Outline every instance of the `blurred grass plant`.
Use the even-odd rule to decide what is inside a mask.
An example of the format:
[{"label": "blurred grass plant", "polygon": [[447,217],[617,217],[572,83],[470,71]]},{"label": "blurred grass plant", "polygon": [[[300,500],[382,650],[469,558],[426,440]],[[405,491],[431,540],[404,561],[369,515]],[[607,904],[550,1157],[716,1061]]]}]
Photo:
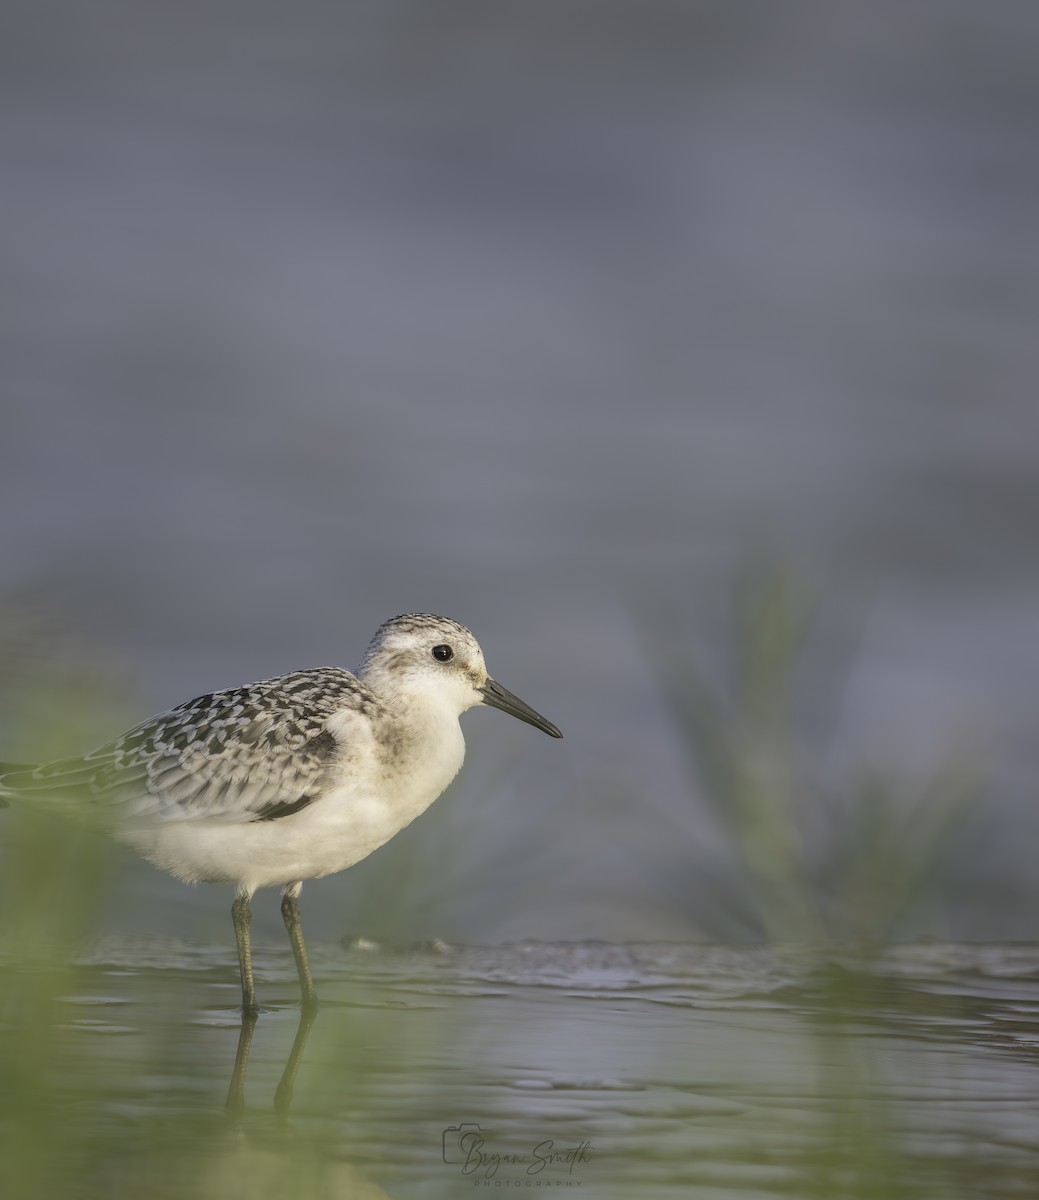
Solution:
[{"label": "blurred grass plant", "polygon": [[[90,932],[104,898],[110,847],[105,841],[55,818],[22,812],[14,805],[2,811],[0,894],[0,1195],[32,1198],[59,1194],[55,1149],[69,1130],[60,1077],[72,1053],[63,999],[76,988],[75,955]],[[30,762],[88,748],[101,736],[106,693],[99,676],[72,661],[63,670],[34,650],[23,624],[7,612],[0,626],[0,706],[4,719],[1,757]]]},{"label": "blurred grass plant", "polygon": [[704,672],[688,638],[661,635],[648,640],[649,655],[672,712],[700,795],[711,807],[742,873],[760,930],[776,950],[809,967],[810,991],[796,1003],[810,1032],[815,1086],[831,1100],[813,1139],[786,1159],[747,1143],[747,1160],[781,1170],[792,1193],[807,1198],[881,1200],[958,1195],[956,1172],[943,1160],[930,1162],[910,1150],[887,1097],[883,1075],[861,1030],[865,1020],[896,1029],[913,999],[883,977],[876,951],[895,934],[937,876],[950,838],[964,824],[978,791],[978,770],[968,758],[952,757],[921,784],[892,771],[866,769],[837,780],[827,768],[834,713],[847,665],[825,640],[820,607],[788,567],[761,563],[738,576],[732,600],[733,625],[713,681]]},{"label": "blurred grass plant", "polygon": [[962,825],[978,793],[978,770],[968,758],[952,758],[921,784],[893,772],[868,769],[838,782],[827,777],[828,746],[813,715],[836,707],[833,695],[806,695],[806,685],[833,692],[833,662],[820,664],[819,609],[788,568],[765,564],[743,572],[736,583],[732,607],[734,623],[720,679],[712,684],[703,672],[688,639],[649,637],[649,651],[702,795],[720,823],[752,893],[760,927],[770,942],[834,940],[868,943],[887,940],[934,879],[951,836]]}]

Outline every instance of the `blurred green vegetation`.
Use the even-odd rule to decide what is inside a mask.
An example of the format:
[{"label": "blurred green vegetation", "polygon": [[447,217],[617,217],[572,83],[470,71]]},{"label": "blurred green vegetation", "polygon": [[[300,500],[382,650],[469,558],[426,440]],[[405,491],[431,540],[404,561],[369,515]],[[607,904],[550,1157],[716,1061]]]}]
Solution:
[{"label": "blurred green vegetation", "polygon": [[937,879],[952,836],[962,829],[980,790],[977,756],[960,748],[925,780],[872,766],[835,773],[831,763],[831,713],[838,711],[848,661],[822,633],[822,608],[790,568],[766,563],[747,568],[737,576],[730,605],[732,629],[716,641],[716,671],[709,675],[696,652],[697,637],[675,633],[675,622],[646,622],[648,652],[662,686],[697,785],[694,799],[710,806],[753,900],[758,927],[770,942],[882,942],[888,940]]},{"label": "blurred green vegetation", "polygon": [[[897,1029],[899,1008],[869,966],[916,906],[928,901],[951,839],[962,829],[980,790],[977,758],[960,749],[923,781],[871,766],[835,775],[831,764],[832,714],[838,711],[851,663],[824,630],[825,614],[811,589],[787,565],[760,561],[738,573],[728,607],[732,622],[726,634],[712,642],[713,655],[698,656],[696,634],[675,635],[675,621],[645,622],[645,645],[669,705],[696,784],[695,799],[709,805],[724,835],[761,933],[781,954],[810,955],[815,963],[812,1004],[805,1011],[818,1085],[831,1099],[826,1120],[816,1132],[813,1151],[796,1153],[783,1163],[794,1179],[792,1194],[826,1200],[845,1196],[870,1200],[974,1194],[973,1181],[960,1192],[958,1173],[935,1161],[925,1170],[894,1115],[862,1022],[870,1013],[887,1013],[891,1029]],[[748,1159],[770,1162],[767,1152],[748,1143]]]}]

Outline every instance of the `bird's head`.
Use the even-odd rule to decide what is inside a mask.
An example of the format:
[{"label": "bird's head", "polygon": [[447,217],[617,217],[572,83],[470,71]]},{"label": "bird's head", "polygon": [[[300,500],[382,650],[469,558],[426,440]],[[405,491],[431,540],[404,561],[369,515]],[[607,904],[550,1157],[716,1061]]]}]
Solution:
[{"label": "bird's head", "polygon": [[357,674],[380,695],[412,702],[421,701],[452,709],[459,714],[474,706],[485,705],[501,709],[554,737],[563,736],[556,727],[489,676],[481,649],[471,631],[455,621],[432,614],[407,614],[391,618],[378,629],[367,650]]}]

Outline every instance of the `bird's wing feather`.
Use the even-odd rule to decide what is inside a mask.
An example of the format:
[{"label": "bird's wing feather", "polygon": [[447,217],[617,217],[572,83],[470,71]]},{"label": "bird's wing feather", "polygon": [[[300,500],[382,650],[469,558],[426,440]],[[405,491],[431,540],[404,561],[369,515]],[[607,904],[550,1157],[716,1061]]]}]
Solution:
[{"label": "bird's wing feather", "polygon": [[319,668],[199,697],[139,724],[120,738],[84,756],[0,773],[0,793],[30,800],[34,792],[43,803],[87,804],[99,820],[177,820],[196,819],[246,821],[276,819],[300,810],[325,792],[331,767],[349,748],[342,746],[341,721],[334,736],[326,726],[331,715],[351,709],[363,717],[381,706],[368,688],[351,673],[337,668]]}]

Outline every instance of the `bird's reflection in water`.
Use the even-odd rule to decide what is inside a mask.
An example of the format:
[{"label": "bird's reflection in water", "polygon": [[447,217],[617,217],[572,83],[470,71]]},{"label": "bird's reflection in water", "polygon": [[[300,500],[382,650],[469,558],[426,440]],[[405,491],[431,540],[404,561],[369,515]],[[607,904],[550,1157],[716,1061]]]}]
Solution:
[{"label": "bird's reflection in water", "polygon": [[223,1154],[209,1166],[207,1195],[220,1196],[227,1200],[248,1196],[250,1200],[280,1200],[287,1195],[324,1200],[393,1200],[387,1192],[347,1160],[343,1149],[297,1130],[288,1121],[297,1073],[317,1013],[314,1008],[303,1008],[283,1073],[273,1095],[280,1136],[270,1136],[273,1131],[262,1119],[256,1129],[248,1133],[245,1118],[245,1086],[257,1015],[249,1012],[243,1013],[236,1055],[225,1106],[234,1136],[225,1145]]},{"label": "bird's reflection in water", "polygon": [[[274,1108],[279,1117],[286,1118],[291,1107],[296,1077],[310,1032],[315,1022],[317,1012],[316,1008],[304,1006],[301,1011],[298,1027],[280,1080],[275,1091]],[[243,1116],[245,1105],[245,1084],[254,1033],[258,1018],[258,1013],[247,1010],[243,1012],[236,1055],[225,1106],[227,1112],[232,1119],[238,1120]]]}]

